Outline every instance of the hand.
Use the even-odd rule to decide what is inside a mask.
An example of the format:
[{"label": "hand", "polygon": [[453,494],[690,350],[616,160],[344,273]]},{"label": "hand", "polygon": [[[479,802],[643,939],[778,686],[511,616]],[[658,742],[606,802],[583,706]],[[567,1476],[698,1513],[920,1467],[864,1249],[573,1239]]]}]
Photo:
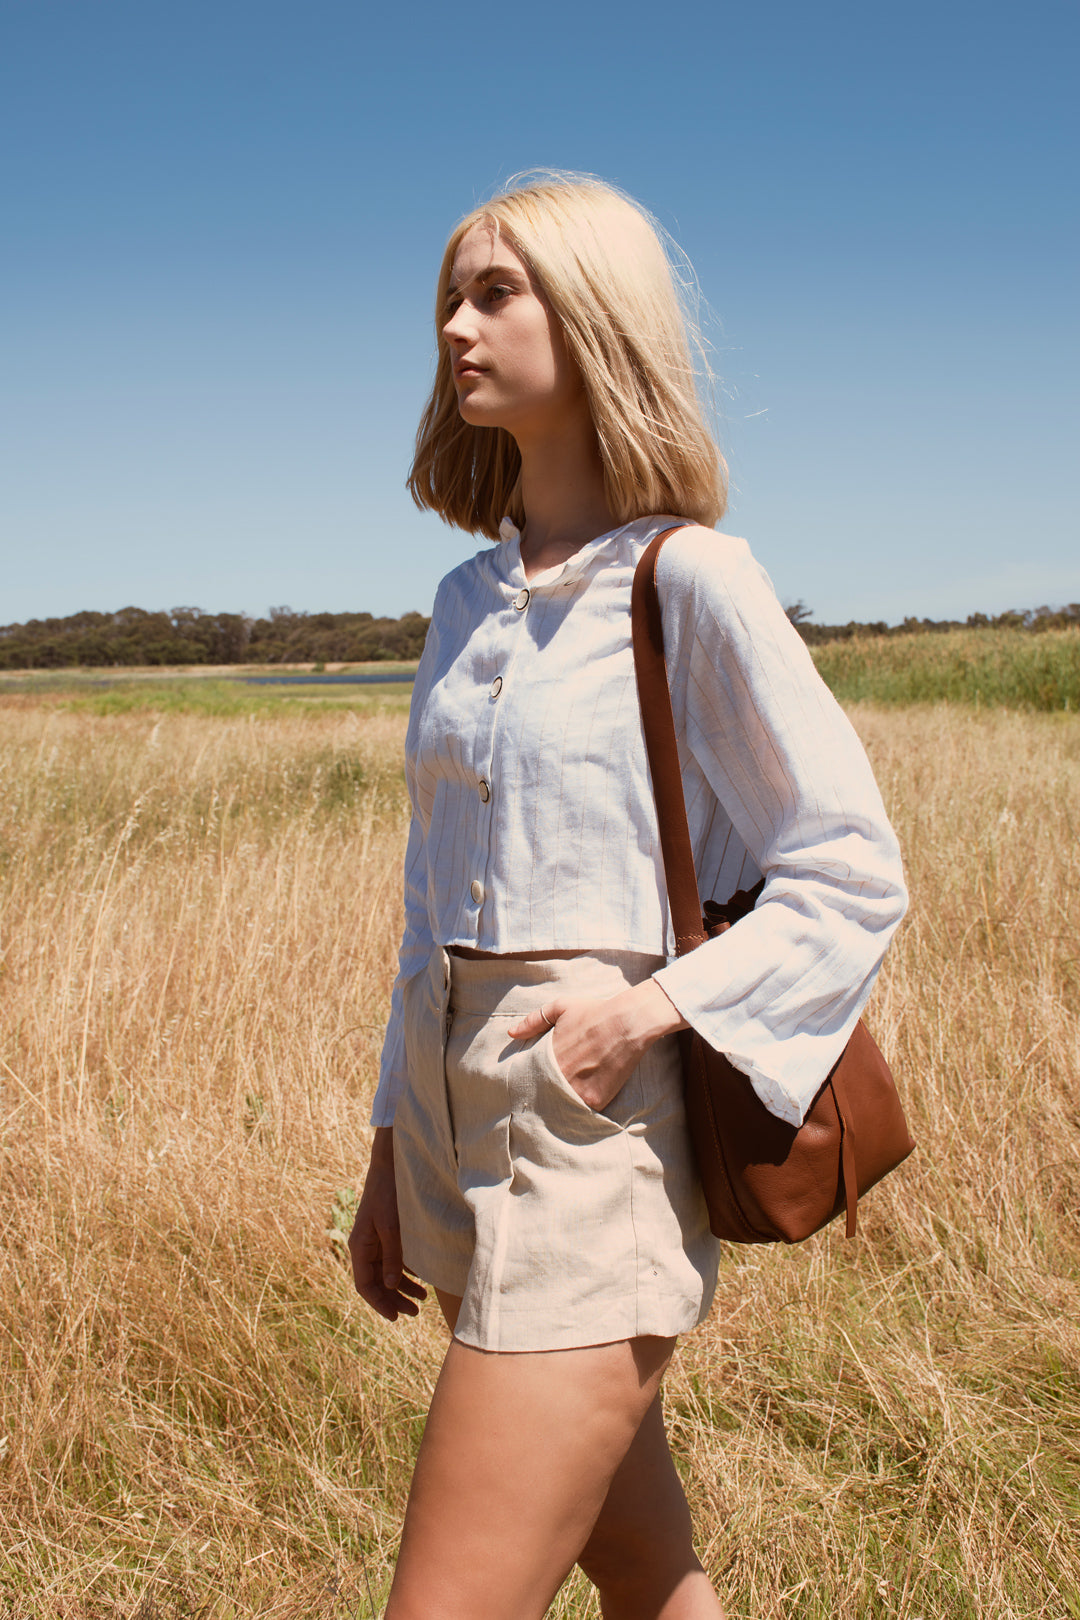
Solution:
[{"label": "hand", "polygon": [[553,1053],[563,1076],[588,1106],[600,1112],[611,1103],[650,1046],[664,1035],[689,1027],[659,985],[651,979],[609,998],[584,1000],[554,996],[542,1007],[507,1028],[512,1039],[536,1038],[552,1027]]},{"label": "hand", "polygon": [[348,1242],[356,1291],[379,1315],[394,1323],[400,1314],[412,1316],[418,1315],[418,1301],[426,1298],[425,1288],[404,1272],[397,1206],[392,1127],[376,1128],[368,1173]]}]

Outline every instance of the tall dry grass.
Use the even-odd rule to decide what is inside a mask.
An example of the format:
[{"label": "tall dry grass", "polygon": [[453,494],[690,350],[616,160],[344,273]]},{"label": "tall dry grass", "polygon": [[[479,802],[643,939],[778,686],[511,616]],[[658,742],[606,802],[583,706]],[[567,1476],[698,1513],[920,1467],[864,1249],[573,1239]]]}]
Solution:
[{"label": "tall dry grass", "polygon": [[[349,1290],[338,1239],[365,1158],[367,1116],[399,925],[402,717],[390,714],[93,716],[23,699],[0,708],[0,1600],[10,1617],[364,1616],[380,1606],[443,1335],[434,1316],[393,1328],[366,1314]],[[907,852],[915,906],[876,993],[871,1019],[902,1079],[919,1155],[864,1203],[855,1244],[830,1231],[795,1251],[731,1250],[711,1322],[680,1347],[666,1397],[707,1560],[733,1616],[988,1617],[1080,1615],[1080,1112],[1078,1108],[1080,720],[944,709],[856,713]],[[554,1614],[597,1614],[584,1582],[570,1582]]]}]

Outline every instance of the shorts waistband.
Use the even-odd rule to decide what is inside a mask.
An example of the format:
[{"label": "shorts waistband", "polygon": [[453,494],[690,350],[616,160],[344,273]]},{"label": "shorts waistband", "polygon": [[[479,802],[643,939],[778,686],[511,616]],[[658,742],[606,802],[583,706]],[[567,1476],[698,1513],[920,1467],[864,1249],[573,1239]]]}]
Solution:
[{"label": "shorts waistband", "polygon": [[468,958],[446,953],[450,966],[450,1007],[454,1012],[490,1016],[510,1016],[531,1011],[548,996],[558,993],[588,997],[606,997],[643,981],[665,965],[665,957],[617,950],[601,950],[567,958],[542,958],[522,960],[505,957]]}]

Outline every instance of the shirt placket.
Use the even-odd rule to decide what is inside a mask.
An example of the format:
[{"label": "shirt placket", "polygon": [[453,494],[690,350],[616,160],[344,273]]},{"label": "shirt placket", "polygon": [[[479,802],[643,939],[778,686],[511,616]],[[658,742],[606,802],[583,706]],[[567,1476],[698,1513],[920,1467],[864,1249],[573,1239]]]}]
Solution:
[{"label": "shirt placket", "polygon": [[469,884],[468,917],[474,939],[480,939],[483,906],[490,902],[489,883],[494,836],[493,819],[497,812],[497,795],[500,789],[495,763],[498,752],[496,744],[504,691],[513,681],[519,667],[519,653],[525,633],[525,623],[532,598],[530,586],[522,585],[510,598],[510,610],[495,653],[496,673],[488,686],[477,691],[479,711],[476,738],[477,837],[475,846],[478,856],[482,855],[482,869],[475,872]]}]

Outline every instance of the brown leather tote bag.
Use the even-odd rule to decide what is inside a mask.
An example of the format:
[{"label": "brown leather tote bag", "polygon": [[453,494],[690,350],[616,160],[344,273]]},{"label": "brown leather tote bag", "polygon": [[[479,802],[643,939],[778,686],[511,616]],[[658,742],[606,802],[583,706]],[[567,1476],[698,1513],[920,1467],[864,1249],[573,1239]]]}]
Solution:
[{"label": "brown leather tote bag", "polygon": [[[889,1067],[861,1020],[836,1065],[823,1081],[800,1128],[772,1116],[758,1098],[748,1078],[693,1030],[680,1032],[687,1115],[713,1233],[723,1240],[746,1243],[802,1241],[846,1210],[846,1236],[855,1235],[857,1200],[915,1149]],[[656,799],[669,903],[679,956],[734,925],[753,907],[760,889],[739,892],[724,906],[700,904],[679,766],[677,742],[664,658],[662,621],[656,582],[657,558],[670,529],[655,538],[640,559],[634,580],[632,602],[633,644],[645,739]]]}]

